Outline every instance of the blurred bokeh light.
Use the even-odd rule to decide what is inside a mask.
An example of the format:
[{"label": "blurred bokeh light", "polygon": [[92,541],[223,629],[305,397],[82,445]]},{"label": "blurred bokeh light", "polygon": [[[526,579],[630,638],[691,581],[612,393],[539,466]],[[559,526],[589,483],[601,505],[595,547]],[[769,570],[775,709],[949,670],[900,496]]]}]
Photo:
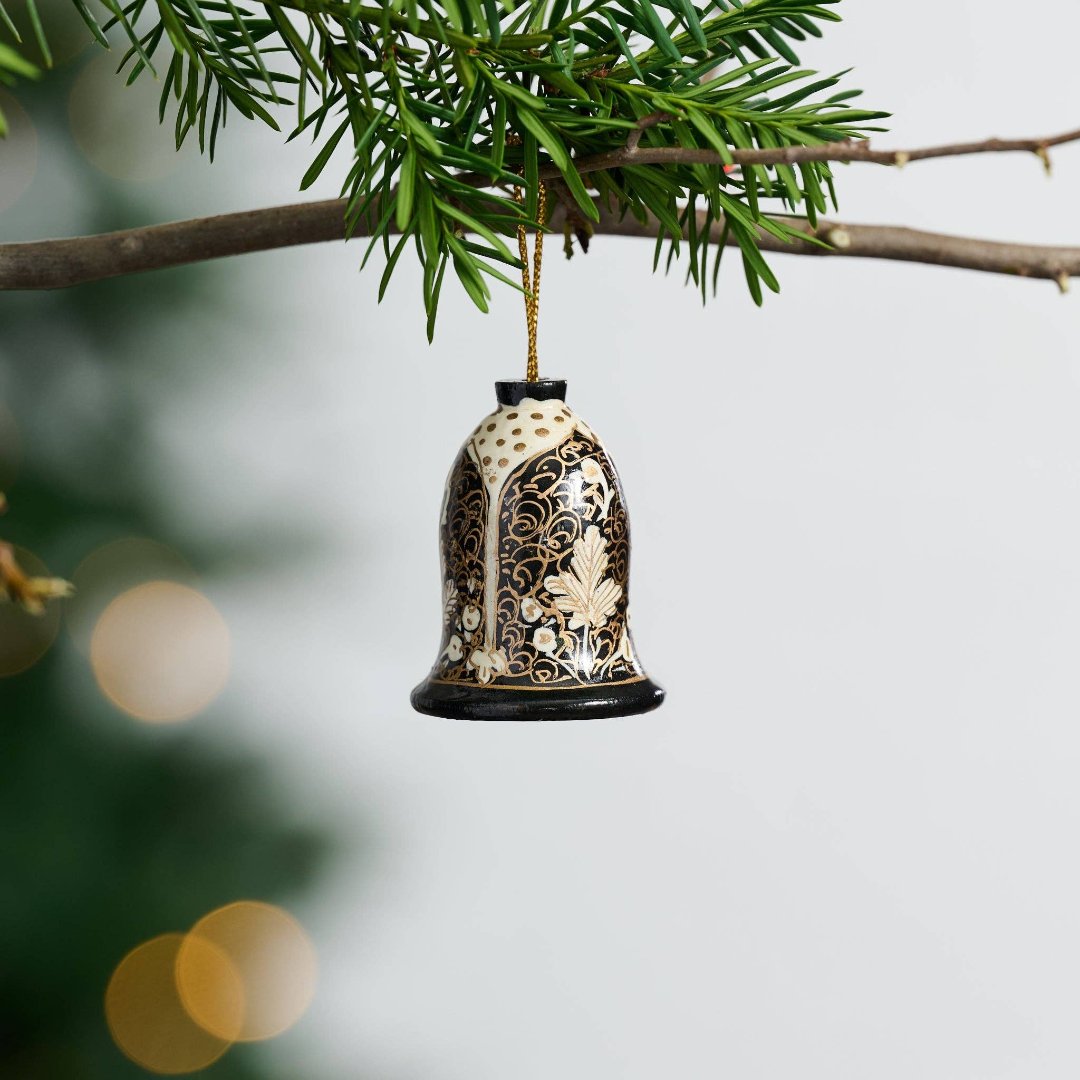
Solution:
[{"label": "blurred bokeh light", "polygon": [[125,86],[126,78],[116,76],[117,55],[97,51],[81,70],[73,85],[69,99],[69,118],[75,142],[90,163],[104,174],[121,180],[138,181],[160,180],[176,168],[180,159],[171,135],[171,125],[158,125],[157,114],[161,83],[146,72],[130,86]]},{"label": "blurred bokeh light", "polygon": [[[30,668],[47,652],[57,635],[61,614],[61,604],[56,601],[50,601],[41,615],[31,615],[14,603],[0,600],[0,677],[15,675]],[[15,555],[21,569],[28,577],[49,577],[49,571],[41,560],[26,550],[16,547]]]},{"label": "blurred bokeh light", "polygon": [[[45,29],[53,68],[61,68],[93,43],[92,35],[80,18],[71,16],[74,12],[73,6],[65,0],[34,0],[34,5]],[[27,0],[5,0],[4,8],[22,38],[18,50],[32,62],[47,69],[50,66],[39,48]]]},{"label": "blurred bokeh light", "polygon": [[114,704],[137,719],[155,723],[175,722],[195,716],[215,700],[227,681],[230,664],[230,639],[227,625],[213,604],[201,593],[188,586],[168,581],[152,581],[128,590],[109,603],[95,625],[91,638],[91,665],[100,689]]},{"label": "blurred bokeh light", "polygon": [[27,113],[10,93],[0,91],[0,110],[6,119],[8,127],[7,137],[0,139],[0,212],[14,205],[29,188],[37,170],[39,155],[36,129]]},{"label": "blurred bokeh light", "polygon": [[196,587],[198,577],[189,563],[174,549],[157,541],[139,537],[126,537],[103,545],[92,552],[78,564],[72,576],[75,593],[65,610],[65,625],[77,647],[84,653],[89,653],[94,629],[109,603],[123,593],[139,585],[155,581],[166,581]]},{"label": "blurred bokeh light", "polygon": [[[183,999],[194,1019],[209,1032],[238,1041],[256,1041],[272,1038],[290,1028],[306,1012],[314,995],[317,976],[317,960],[311,940],[295,918],[279,907],[256,901],[240,901],[211,912],[195,925],[181,949],[177,961],[177,979]],[[232,1015],[226,1008],[219,1016],[216,996],[190,992],[202,973],[200,956],[205,942],[227,955],[243,986],[244,1014],[240,1032],[232,1031]]]},{"label": "blurred bokeh light", "polygon": [[225,1054],[233,1040],[208,1032],[193,1020],[182,1002],[177,979],[177,956],[184,947],[187,991],[214,1013],[221,1030],[230,1026],[238,1032],[243,1014],[243,990],[237,974],[225,955],[205,940],[187,941],[183,935],[174,933],[156,937],[137,947],[122,960],[111,977],[105,994],[105,1012],[110,1032],[118,1047],[141,1067],[160,1074],[184,1074],[204,1069]]}]

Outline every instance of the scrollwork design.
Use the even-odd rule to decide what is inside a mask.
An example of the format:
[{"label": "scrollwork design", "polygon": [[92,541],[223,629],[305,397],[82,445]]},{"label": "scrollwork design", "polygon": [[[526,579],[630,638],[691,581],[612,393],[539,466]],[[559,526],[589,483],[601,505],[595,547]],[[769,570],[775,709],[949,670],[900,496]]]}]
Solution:
[{"label": "scrollwork design", "polygon": [[448,478],[443,517],[440,530],[444,595],[443,615],[444,621],[442,648],[435,668],[441,677],[453,681],[472,681],[470,658],[482,634],[482,614],[486,587],[484,567],[485,525],[488,503],[481,476],[474,462],[462,451]]},{"label": "scrollwork design", "polygon": [[[433,674],[441,681],[512,687],[557,688],[626,681],[644,677],[631,643],[627,619],[629,528],[618,479],[601,445],[590,435],[577,429],[554,448],[524,463],[508,477],[500,492],[487,491],[477,466],[463,453],[450,477],[442,536],[447,617],[443,650]],[[494,520],[497,530],[494,554],[495,578],[473,588],[484,571],[488,521]],[[495,633],[489,641],[482,624],[469,628],[483,611],[486,589],[495,589]],[[488,498],[499,499],[497,512],[488,513]]]},{"label": "scrollwork design", "polygon": [[[629,563],[629,534],[626,514],[616,474],[599,443],[577,431],[552,451],[525,465],[510,478],[501,494],[499,542],[498,643],[508,660],[507,680],[553,686],[569,686],[623,680],[642,675],[630,643],[626,610]],[[583,566],[583,576],[575,575],[575,559]]]}]

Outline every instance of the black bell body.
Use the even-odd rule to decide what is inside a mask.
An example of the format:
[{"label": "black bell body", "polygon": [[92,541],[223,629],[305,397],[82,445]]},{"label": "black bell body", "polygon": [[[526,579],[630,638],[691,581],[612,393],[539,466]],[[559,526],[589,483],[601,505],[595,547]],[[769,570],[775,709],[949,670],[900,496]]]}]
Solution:
[{"label": "black bell body", "polygon": [[497,382],[498,407],[469,436],[450,472],[443,501],[440,526],[443,592],[443,631],[439,655],[429,677],[412,692],[412,704],[418,711],[443,717],[482,720],[559,720],[625,716],[660,706],[665,692],[647,677],[635,652],[628,617],[629,523],[619,479],[599,437],[565,403],[565,381]]}]

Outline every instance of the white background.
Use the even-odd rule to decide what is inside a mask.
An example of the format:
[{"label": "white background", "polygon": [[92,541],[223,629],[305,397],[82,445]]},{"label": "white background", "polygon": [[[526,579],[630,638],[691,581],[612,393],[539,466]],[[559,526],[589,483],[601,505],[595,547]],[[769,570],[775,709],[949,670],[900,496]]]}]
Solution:
[{"label": "white background", "polygon": [[[298,249],[237,260],[217,271],[239,290],[233,322],[204,343],[214,362],[155,407],[153,461],[170,469],[169,513],[225,539],[296,518],[320,534],[272,583],[254,573],[210,588],[235,636],[235,673],[222,709],[199,722],[204,732],[287,760],[293,795],[312,816],[333,815],[347,838],[331,881],[300,914],[320,946],[323,981],[311,1015],[270,1053],[283,1076],[372,1076],[421,1080],[906,1079],[1075,1078],[1080,1072],[1080,877],[1076,869],[1080,795],[1080,366],[1077,301],[1052,285],[897,264],[773,257],[784,291],[755,310],[731,258],[720,298],[705,307],[680,277],[651,276],[651,243],[598,238],[588,257],[546,260],[540,336],[544,374],[570,378],[570,402],[603,435],[622,472],[634,523],[633,608],[640,655],[670,696],[660,712],[630,720],[553,725],[471,725],[413,715],[407,695],[434,660],[439,624],[436,522],[444,475],[462,439],[493,403],[492,380],[517,376],[524,361],[519,299],[504,291],[486,319],[448,287],[435,346],[425,345],[417,272],[406,260],[382,307],[374,301],[380,266],[357,276],[361,245]],[[852,65],[869,104],[895,113],[882,147],[1057,131],[1078,125],[1074,75],[1080,8],[1065,0],[901,5],[848,1],[845,23],[802,51],[804,63],[828,72]],[[1028,241],[1079,242],[1080,149],[1065,148],[1050,184],[1029,155],[840,170],[841,218]],[[311,152],[261,133],[228,131],[219,163],[182,165],[181,214],[289,202]]]}]

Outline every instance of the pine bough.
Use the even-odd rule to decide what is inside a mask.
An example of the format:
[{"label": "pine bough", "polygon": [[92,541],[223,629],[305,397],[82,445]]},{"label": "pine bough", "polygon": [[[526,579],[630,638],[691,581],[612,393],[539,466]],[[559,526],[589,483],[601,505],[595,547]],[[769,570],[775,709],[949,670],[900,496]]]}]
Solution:
[{"label": "pine bough", "polygon": [[[118,69],[129,81],[148,76],[161,81],[160,119],[173,115],[177,147],[192,137],[212,157],[231,111],[279,129],[294,107],[288,138],[310,137],[318,150],[299,186],[309,188],[335,155],[352,155],[343,190],[349,227],[372,235],[364,262],[378,245],[386,254],[380,300],[403,252],[411,243],[423,267],[424,300],[430,335],[448,264],[477,307],[488,310],[491,278],[520,288],[510,275],[521,265],[507,241],[521,223],[536,227],[538,182],[545,175],[568,210],[568,231],[584,238],[597,214],[595,197],[617,212],[661,221],[654,262],[684,257],[703,297],[716,280],[725,243],[709,242],[716,222],[737,243],[754,300],[779,287],[757,244],[759,228],[781,241],[807,239],[786,214],[813,222],[837,199],[828,163],[732,166],[730,150],[815,145],[864,137],[885,114],[852,107],[859,90],[837,88],[845,73],[826,77],[800,67],[793,47],[840,18],[833,9],[840,0],[625,0],[585,3],[574,0],[405,0],[379,5],[342,0],[133,0],[98,0],[100,19],[83,0],[72,0],[99,43],[122,51]],[[629,165],[581,176],[574,161],[628,146],[714,150],[717,164]],[[39,74],[1,4],[0,16],[15,44],[0,43],[0,77],[7,81]],[[45,32],[33,0],[27,0],[27,18],[46,67],[51,61]]]}]

